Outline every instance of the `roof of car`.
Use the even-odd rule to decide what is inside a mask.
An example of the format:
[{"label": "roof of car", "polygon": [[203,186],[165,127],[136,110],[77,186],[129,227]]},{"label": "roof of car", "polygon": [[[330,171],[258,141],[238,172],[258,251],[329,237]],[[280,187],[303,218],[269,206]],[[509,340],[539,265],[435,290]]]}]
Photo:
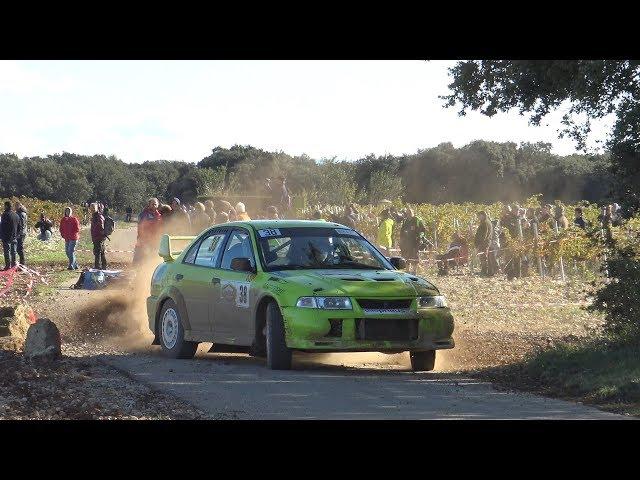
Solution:
[{"label": "roof of car", "polygon": [[349,228],[338,223],[319,220],[291,220],[284,219],[280,220],[261,220],[239,221],[231,222],[219,225],[228,226],[244,226],[251,225],[257,229],[274,228],[324,227],[327,228]]}]

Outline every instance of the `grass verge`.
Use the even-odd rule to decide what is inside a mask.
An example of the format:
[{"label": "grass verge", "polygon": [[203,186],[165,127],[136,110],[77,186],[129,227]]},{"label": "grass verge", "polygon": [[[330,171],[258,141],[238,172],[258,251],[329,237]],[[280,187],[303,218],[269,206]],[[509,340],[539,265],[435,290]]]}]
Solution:
[{"label": "grass verge", "polygon": [[560,343],[551,348],[531,355],[522,363],[482,370],[479,374],[499,383],[516,388],[593,405],[608,411],[640,416],[640,345],[600,337],[576,343]]}]

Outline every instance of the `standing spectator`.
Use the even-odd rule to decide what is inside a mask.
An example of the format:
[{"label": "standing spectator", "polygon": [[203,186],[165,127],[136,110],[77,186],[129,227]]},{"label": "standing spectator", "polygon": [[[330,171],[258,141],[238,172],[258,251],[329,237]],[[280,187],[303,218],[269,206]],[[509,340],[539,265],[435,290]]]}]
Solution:
[{"label": "standing spectator", "polygon": [[418,253],[420,248],[424,242],[424,238],[426,235],[426,229],[423,221],[415,215],[413,209],[406,207],[404,217],[400,233],[400,247],[402,255],[406,260],[410,270],[415,274],[418,266]]},{"label": "standing spectator", "polygon": [[[152,254],[154,250],[158,247],[159,242],[159,238],[162,233],[162,216],[159,210],[159,202],[157,198],[150,198],[147,205],[143,210],[139,216],[136,246],[135,245],[133,263],[137,264],[142,258]],[[188,234],[188,232],[181,232],[181,234]]]},{"label": "standing spectator", "polygon": [[481,275],[489,276],[488,260],[489,248],[491,243],[492,233],[492,225],[487,213],[484,211],[478,211],[477,216],[479,223],[475,234],[474,243],[477,251],[481,266]]},{"label": "standing spectator", "polygon": [[130,223],[132,218],[133,210],[131,206],[128,206],[125,211],[126,212],[125,221],[128,223]]},{"label": "standing spectator", "polygon": [[611,222],[612,226],[618,226],[622,225],[622,221],[623,221],[621,208],[619,204],[614,202],[611,206],[611,215],[610,213]]},{"label": "standing spectator", "polygon": [[262,210],[266,211],[266,210],[273,201],[274,197],[273,190],[271,184],[271,179],[266,177],[264,184],[262,188]]},{"label": "standing spectator", "polygon": [[19,220],[18,226],[17,239],[17,252],[20,264],[25,265],[24,242],[26,238],[28,221],[26,208],[19,202],[16,202],[15,207]]},{"label": "standing spectator", "polygon": [[236,205],[235,209],[237,213],[236,217],[238,221],[248,221],[252,219],[249,216],[246,212],[246,208],[243,202],[238,202]]},{"label": "standing spectator", "polygon": [[205,211],[205,205],[198,201],[195,205],[195,212],[192,214],[191,219],[192,231],[194,235],[197,235],[206,229],[211,225],[211,220]]},{"label": "standing spectator", "polygon": [[218,223],[228,223],[229,221],[229,217],[227,213],[223,211],[218,214]]},{"label": "standing spectator", "polygon": [[392,237],[394,221],[390,216],[389,211],[386,209],[382,211],[380,224],[378,226],[378,234],[377,236],[378,244],[385,249],[386,253],[390,253],[393,243],[393,239]]},{"label": "standing spectator", "polygon": [[99,269],[106,270],[107,266],[107,262],[105,252],[104,217],[101,211],[100,205],[96,203],[92,203],[89,209],[91,213],[91,227],[90,229],[93,246],[94,262],[94,268]]},{"label": "standing spectator", "polygon": [[0,218],[0,232],[3,248],[5,264],[4,271],[8,270],[16,266],[16,254],[19,218],[17,214],[12,209],[12,205],[10,201],[6,201],[4,204],[4,211]]},{"label": "standing spectator", "polygon": [[79,220],[74,215],[73,217],[71,207],[66,207],[64,211],[64,215],[60,222],[59,228],[61,236],[65,241],[65,250],[69,263],[67,270],[75,270],[79,269],[76,258],[75,249],[79,238],[80,226]]},{"label": "standing spectator", "polygon": [[564,229],[568,228],[569,224],[569,222],[565,215],[564,211],[565,211],[564,207],[560,204],[559,204],[555,206],[554,218],[558,225],[559,230],[560,229]]},{"label": "standing spectator", "polygon": [[38,237],[39,240],[46,241],[50,240],[52,236],[52,232],[53,222],[45,217],[45,212],[41,212],[39,221],[35,224],[35,228],[40,230],[40,234]]},{"label": "standing spectator", "polygon": [[282,212],[288,212],[291,206],[291,198],[288,192],[286,185],[286,178],[283,176],[278,177],[280,181],[280,185],[278,193],[279,197],[279,205]]},{"label": "standing spectator", "polygon": [[500,247],[500,243],[501,229],[499,219],[491,220],[492,228],[492,233],[489,247],[488,262],[488,267],[489,275],[494,275],[500,271],[499,255]]},{"label": "standing spectator", "polygon": [[[189,215],[186,211],[178,198],[173,198],[171,205],[171,213],[163,219],[164,223],[166,223],[166,229],[168,234],[173,235],[188,235],[191,231],[191,221]],[[143,215],[142,211],[138,219]]]},{"label": "standing spectator", "polygon": [[217,215],[215,209],[214,203],[212,200],[208,200],[204,202],[205,208],[205,212],[210,219],[211,221],[211,225],[214,225],[216,221],[216,217]]},{"label": "standing spectator", "polygon": [[587,224],[584,218],[583,217],[583,210],[581,207],[577,207],[573,210],[575,211],[574,225],[584,230],[587,228]]},{"label": "standing spectator", "polygon": [[237,212],[236,212],[235,208],[231,207],[228,211],[227,214],[230,222],[233,222],[238,220]]}]

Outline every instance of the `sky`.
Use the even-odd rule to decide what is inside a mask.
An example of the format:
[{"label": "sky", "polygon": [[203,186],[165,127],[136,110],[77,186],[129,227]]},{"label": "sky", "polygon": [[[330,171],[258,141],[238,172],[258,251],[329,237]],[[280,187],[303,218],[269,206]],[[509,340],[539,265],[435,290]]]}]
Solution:
[{"label": "sky", "polygon": [[[456,108],[445,109],[439,95],[447,95],[450,81],[447,70],[455,62],[437,61],[127,61],[0,61],[0,153],[14,153],[22,157],[66,152],[113,155],[127,162],[164,159],[196,162],[209,154],[215,146],[250,145],[270,151],[283,151],[292,155],[306,154],[317,159],[336,157],[340,159],[355,160],[369,154],[408,154],[446,142],[460,147],[478,139],[496,141],[531,142],[542,141],[552,143],[554,153],[563,155],[575,152],[575,144],[570,140],[557,138],[562,112],[553,113],[539,128],[528,125],[528,119],[514,111],[489,118],[473,111],[460,118]],[[608,119],[594,124],[593,138],[605,139],[610,123]]]}]

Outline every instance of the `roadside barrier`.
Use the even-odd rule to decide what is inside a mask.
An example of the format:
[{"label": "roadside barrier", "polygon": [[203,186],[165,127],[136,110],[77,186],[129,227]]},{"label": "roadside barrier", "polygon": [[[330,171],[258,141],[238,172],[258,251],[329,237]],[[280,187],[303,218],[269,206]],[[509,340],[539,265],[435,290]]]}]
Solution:
[{"label": "roadside barrier", "polygon": [[14,285],[16,276],[21,272],[26,274],[30,277],[26,285],[26,290],[24,297],[29,296],[32,292],[36,280],[48,285],[48,283],[44,276],[35,270],[18,263],[16,266],[9,269],[0,271],[0,280],[4,279],[6,281],[1,289],[0,287],[0,298],[7,294]]}]

